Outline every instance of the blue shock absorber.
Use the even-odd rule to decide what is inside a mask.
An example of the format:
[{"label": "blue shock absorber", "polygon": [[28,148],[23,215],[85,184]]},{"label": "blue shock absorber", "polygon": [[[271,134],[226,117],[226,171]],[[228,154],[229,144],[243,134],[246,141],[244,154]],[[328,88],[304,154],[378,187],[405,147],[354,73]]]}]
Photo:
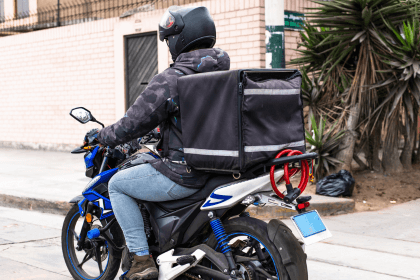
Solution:
[{"label": "blue shock absorber", "polygon": [[[229,268],[232,274],[231,275],[233,279],[236,279],[235,272],[236,268],[236,264],[229,244],[228,237],[226,233],[223,225],[219,217],[215,217],[210,220],[210,224],[215,235],[216,239],[218,243],[218,246],[223,254],[224,254],[227,260]],[[211,213],[211,216],[213,216],[213,213]]]},{"label": "blue shock absorber", "polygon": [[223,254],[224,254],[231,251],[225,230],[221,221],[220,218],[215,218],[210,221],[210,224],[212,228],[214,233],[220,249]]}]

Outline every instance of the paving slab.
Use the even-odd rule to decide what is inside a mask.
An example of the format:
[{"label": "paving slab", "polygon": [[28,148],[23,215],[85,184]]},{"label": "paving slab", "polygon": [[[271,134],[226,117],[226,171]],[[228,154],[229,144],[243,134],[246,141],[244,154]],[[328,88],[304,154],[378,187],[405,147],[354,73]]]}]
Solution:
[{"label": "paving slab", "polygon": [[[42,226],[29,223],[17,222],[15,220],[6,218],[0,218],[0,235],[2,239],[0,242],[0,245],[17,243],[26,242],[29,240],[43,240],[52,238],[60,236],[60,231],[56,229],[50,228],[46,226]],[[31,232],[30,236],[28,236],[28,232]]]},{"label": "paving slab", "polygon": [[361,212],[337,216],[325,217],[325,219],[328,223],[330,230],[356,234],[363,236],[378,237],[382,237],[387,239],[400,240],[415,243],[420,243],[420,225],[419,221],[420,213],[420,198],[409,202],[397,205],[378,211]]},{"label": "paving slab", "polygon": [[19,209],[4,207],[0,207],[0,218],[5,218],[13,220],[17,222],[21,222],[50,228],[55,229],[61,230],[65,217],[62,215],[58,215],[43,213],[36,211],[28,211]]},{"label": "paving slab", "polygon": [[[383,210],[348,214],[336,216],[323,217],[323,221],[332,233],[332,237],[321,242],[305,247],[308,258],[309,279],[313,280],[322,279],[414,279],[420,279],[420,270],[419,266],[420,260],[420,226],[417,221],[420,214],[420,199],[398,205],[395,205]],[[282,221],[297,235],[296,229],[289,218]]]},{"label": "paving slab", "polygon": [[[61,229],[64,218],[64,216],[10,208],[0,207],[0,236],[5,238],[9,242],[0,244],[0,279],[72,279],[63,258],[61,246]],[[84,265],[96,272],[97,266],[89,262]],[[6,225],[7,232],[3,232],[4,225]],[[14,226],[7,227],[9,224]],[[118,276],[122,274],[121,270]]]},{"label": "paving slab", "polygon": [[352,248],[366,249],[372,251],[391,254],[397,256],[402,256],[407,257],[416,258],[420,259],[420,243],[416,242],[412,240],[410,241],[398,240],[390,238],[378,237],[363,235],[362,238],[360,234],[349,233],[333,230],[334,234],[332,237],[324,241],[324,243],[333,245],[337,245]]},{"label": "paving slab", "polygon": [[375,251],[344,246],[324,243],[317,243],[306,247],[306,250],[309,260],[317,261],[335,265],[353,268],[360,270],[378,273],[380,274],[408,279],[420,280],[420,270],[417,265],[420,263],[420,259],[416,258]]},{"label": "paving slab", "polygon": [[360,280],[397,280],[406,279],[398,276],[392,276],[381,273],[372,272],[350,267],[333,264],[311,260],[307,260],[309,280]]},{"label": "paving slab", "polygon": [[63,275],[70,276],[70,275],[64,261],[61,249],[61,237],[52,238],[43,240],[32,241],[28,241],[24,243],[17,243],[6,245],[0,245],[0,257],[2,257],[19,262],[23,262],[30,266],[43,268],[45,270]]},{"label": "paving slab", "polygon": [[28,265],[28,264],[6,258],[0,256],[0,263],[1,279],[25,280],[29,280],[33,279],[42,280],[50,279],[59,280],[63,280],[74,279],[69,275],[65,275],[58,273],[49,271],[45,269]]}]

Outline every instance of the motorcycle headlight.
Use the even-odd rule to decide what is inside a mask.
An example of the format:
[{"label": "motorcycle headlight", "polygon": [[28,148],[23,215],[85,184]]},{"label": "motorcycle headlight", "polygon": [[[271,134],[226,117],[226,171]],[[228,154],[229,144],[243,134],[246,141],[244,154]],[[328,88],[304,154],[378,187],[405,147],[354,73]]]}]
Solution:
[{"label": "motorcycle headlight", "polygon": [[97,175],[99,176],[97,176],[90,181],[85,188],[82,193],[84,193],[98,182],[101,177],[102,176]]}]

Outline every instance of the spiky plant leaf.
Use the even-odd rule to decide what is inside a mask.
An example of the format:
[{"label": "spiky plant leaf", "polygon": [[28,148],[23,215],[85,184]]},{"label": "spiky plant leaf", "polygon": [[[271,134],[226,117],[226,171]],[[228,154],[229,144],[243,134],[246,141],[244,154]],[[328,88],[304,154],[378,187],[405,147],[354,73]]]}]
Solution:
[{"label": "spiky plant leaf", "polygon": [[305,132],[306,139],[309,144],[314,147],[311,151],[317,152],[319,156],[319,163],[315,170],[315,176],[317,180],[323,177],[330,172],[330,167],[335,166],[341,162],[333,157],[337,153],[341,138],[344,136],[344,131],[335,131],[336,123],[332,124],[326,132],[325,130],[327,122],[321,115],[318,124],[316,124],[315,117],[311,116],[311,120],[313,128],[313,136],[310,132],[306,131]]}]

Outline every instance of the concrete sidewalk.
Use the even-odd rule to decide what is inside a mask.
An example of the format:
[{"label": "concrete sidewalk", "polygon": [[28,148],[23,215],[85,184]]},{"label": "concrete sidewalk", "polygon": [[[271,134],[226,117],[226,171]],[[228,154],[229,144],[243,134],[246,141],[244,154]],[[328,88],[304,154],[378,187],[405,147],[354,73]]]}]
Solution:
[{"label": "concrete sidewalk", "polygon": [[[411,279],[420,280],[420,224],[418,223],[420,214],[420,199],[390,207],[379,211],[363,212],[322,218],[333,235],[331,238],[315,244],[307,246],[306,251],[308,258],[309,279],[313,280],[318,279],[364,279],[376,280]],[[295,229],[289,220],[284,221],[290,228]]]},{"label": "concrete sidewalk", "polygon": [[[83,158],[83,154],[74,154],[59,152],[32,150],[4,149],[0,148],[0,205],[3,206],[35,210],[46,212],[66,214],[70,206],[68,203],[73,197],[80,195],[90,178],[85,177],[85,167]],[[312,209],[316,209],[323,215],[329,215],[349,213],[354,211],[354,201],[351,199],[335,198],[314,195],[311,204]],[[266,206],[262,208],[251,208],[250,211],[253,216],[257,216],[261,218],[269,218],[271,217],[282,218],[290,216],[296,213],[283,208]]]},{"label": "concrete sidewalk", "polygon": [[[420,259],[420,226],[417,222],[420,215],[420,199],[395,206],[379,211],[358,213],[326,217],[323,220],[334,236],[326,240],[306,247],[309,280],[392,280],[403,279],[420,280],[420,271],[419,267]],[[0,279],[72,279],[62,258],[60,234],[64,216],[0,207]],[[295,230],[289,219],[283,221],[295,232]]]},{"label": "concrete sidewalk", "polygon": [[35,210],[54,213],[66,213],[69,208],[68,202],[74,197],[80,195],[90,178],[85,177],[85,167],[83,158],[83,154],[73,154],[61,152],[57,152],[34,150],[6,149],[0,148],[0,205],[4,206]]}]

